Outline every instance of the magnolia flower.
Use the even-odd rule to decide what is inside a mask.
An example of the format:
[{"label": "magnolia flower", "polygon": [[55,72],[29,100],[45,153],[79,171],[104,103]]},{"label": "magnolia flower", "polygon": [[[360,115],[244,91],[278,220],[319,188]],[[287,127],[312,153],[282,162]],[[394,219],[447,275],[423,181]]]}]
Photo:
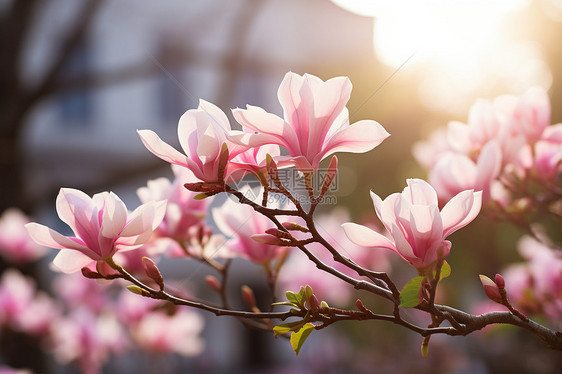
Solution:
[{"label": "magnolia flower", "polygon": [[491,141],[483,147],[476,163],[464,154],[448,152],[439,159],[430,171],[429,179],[430,183],[435,189],[439,197],[444,200],[448,200],[462,191],[470,189],[477,191],[483,191],[483,200],[485,201],[490,197],[493,183],[499,175],[501,168],[501,152],[497,142]]},{"label": "magnolia flower", "polygon": [[[230,142],[226,137],[226,133],[231,130],[230,124],[224,112],[216,106],[204,100],[200,100],[198,108],[187,111],[180,119],[178,127],[178,135],[181,147],[186,154],[183,154],[163,141],[152,130],[138,130],[139,135],[143,143],[149,151],[165,161],[182,166],[191,170],[197,179],[207,182],[216,182],[223,178],[228,181],[233,173],[237,173],[240,179],[247,172],[253,172],[257,168],[252,163],[248,164],[249,159],[245,157],[244,162],[232,163],[226,165],[225,175],[219,176],[219,172],[223,147],[226,143],[229,153],[228,162],[249,148]],[[262,160],[255,160],[257,164],[266,159],[264,154]]]},{"label": "magnolia flower", "polygon": [[31,221],[19,210],[15,208],[10,208],[3,212],[0,218],[0,255],[10,263],[21,264],[25,264],[36,260],[45,254],[46,248],[39,246],[31,239],[23,226]]},{"label": "magnolia flower", "polygon": [[370,151],[389,136],[385,129],[375,121],[363,120],[349,127],[349,115],[345,107],[350,97],[352,85],[347,77],[339,77],[324,81],[308,73],[303,76],[290,72],[285,75],[278,91],[278,97],[284,112],[284,119],[267,112],[261,108],[248,105],[246,109],[233,109],[234,118],[243,126],[244,131],[229,131],[229,139],[236,143],[249,147],[258,147],[267,144],[276,144],[284,147],[289,151],[289,156],[276,159],[295,165],[300,171],[316,170],[323,159],[337,152],[349,152],[358,153]]},{"label": "magnolia flower", "polygon": [[53,261],[54,265],[64,272],[68,273],[76,271],[96,261],[102,261],[110,258],[118,251],[131,250],[139,247],[147,241],[164,216],[166,205],[166,201],[150,202],[142,205],[129,214],[124,203],[113,192],[105,192],[94,195],[92,199],[83,192],[74,189],[62,188],[59,193],[56,204],[58,214],[60,218],[71,227],[75,235],[74,237],[66,237],[46,226],[35,223],[30,223],[26,225],[29,235],[38,244],[61,250]]},{"label": "magnolia flower", "polygon": [[53,319],[57,318],[60,312],[59,308],[51,298],[46,294],[37,290],[35,282],[32,278],[26,277],[14,269],[8,269],[2,275],[0,279],[0,326],[10,328],[27,334],[38,335],[44,334],[48,330]]},{"label": "magnolia flower", "polygon": [[[231,238],[227,245],[231,251],[248,260],[260,264],[266,264],[282,254],[287,249],[277,245],[266,244],[262,241],[259,242],[251,238],[257,236],[259,239],[267,230],[277,227],[268,218],[255,212],[252,207],[238,203],[231,199],[227,199],[221,207],[212,209],[213,220],[224,235]],[[250,190],[243,189],[242,192],[247,196]],[[271,238],[276,239],[272,235]]]},{"label": "magnolia flower", "polygon": [[482,193],[469,190],[460,193],[454,197],[439,211],[436,191],[427,182],[417,179],[409,179],[403,192],[390,195],[384,201],[371,191],[371,195],[377,215],[391,235],[391,239],[364,226],[352,223],[346,223],[342,226],[350,240],[360,246],[389,248],[399,254],[403,259],[422,272],[438,260],[447,256],[450,251],[451,243],[445,239],[448,235],[470,223],[480,211],[482,200]]},{"label": "magnolia flower", "polygon": [[151,201],[156,201],[167,200],[166,213],[162,222],[154,232],[159,236],[177,238],[181,238],[185,236],[186,232],[189,228],[198,224],[205,218],[209,204],[212,199],[206,199],[198,200],[193,198],[198,194],[188,190],[184,187],[184,183],[190,183],[198,181],[190,171],[172,164],[172,169],[175,177],[173,182],[166,178],[160,178],[148,181],[147,186],[137,189],[137,194],[142,203],[147,203]]},{"label": "magnolia flower", "polygon": [[146,351],[154,353],[170,353],[174,352],[184,356],[194,356],[200,354],[204,347],[204,343],[199,334],[203,328],[203,317],[190,310],[183,309],[176,311],[173,315],[169,315],[163,312],[154,312],[145,314],[135,326],[132,326],[132,335],[135,341],[140,347]]}]

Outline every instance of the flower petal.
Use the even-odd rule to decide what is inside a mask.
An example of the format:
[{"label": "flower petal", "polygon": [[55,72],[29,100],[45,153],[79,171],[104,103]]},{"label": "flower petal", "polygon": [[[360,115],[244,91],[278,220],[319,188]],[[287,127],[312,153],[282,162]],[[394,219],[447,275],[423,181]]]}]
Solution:
[{"label": "flower petal", "polygon": [[53,265],[61,271],[65,273],[73,273],[88,265],[94,261],[94,260],[80,252],[70,250],[66,250],[62,249],[53,260]]},{"label": "flower petal", "polygon": [[474,192],[471,190],[466,190],[453,197],[443,208],[440,213],[443,221],[443,239],[455,231],[465,226],[473,220],[478,214],[480,210],[482,202],[482,191]]},{"label": "flower petal", "polygon": [[342,227],[345,233],[349,240],[356,244],[360,246],[367,247],[376,247],[387,248],[397,252],[395,244],[391,240],[387,238],[383,235],[365,226],[353,223],[343,223]]},{"label": "flower petal", "polygon": [[149,151],[158,157],[167,162],[184,166],[188,167],[186,160],[187,156],[181,153],[160,139],[160,138],[157,134],[150,130],[137,130],[142,142]]},{"label": "flower petal", "polygon": [[378,122],[369,120],[363,120],[357,122],[352,125],[345,128],[334,134],[327,142],[324,146],[322,152],[322,158],[337,152],[343,152],[360,153],[370,151],[391,135]]}]

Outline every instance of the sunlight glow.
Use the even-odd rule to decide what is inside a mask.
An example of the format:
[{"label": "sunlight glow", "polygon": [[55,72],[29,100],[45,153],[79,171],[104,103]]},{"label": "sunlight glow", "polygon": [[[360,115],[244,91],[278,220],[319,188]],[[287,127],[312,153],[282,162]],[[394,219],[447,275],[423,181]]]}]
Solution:
[{"label": "sunlight glow", "polygon": [[510,40],[510,30],[506,30],[505,18],[529,5],[530,0],[397,0],[393,1],[375,0],[331,0],[336,4],[356,14],[375,17],[373,38],[374,50],[379,60],[390,67],[398,68],[408,60],[409,71],[414,69],[423,75],[419,90],[422,101],[432,109],[442,109],[452,112],[464,109],[463,99],[479,94],[491,94],[494,89],[508,90],[513,93],[519,93],[526,87],[538,84],[548,89],[552,79],[550,70],[544,60],[540,46],[531,42]]}]

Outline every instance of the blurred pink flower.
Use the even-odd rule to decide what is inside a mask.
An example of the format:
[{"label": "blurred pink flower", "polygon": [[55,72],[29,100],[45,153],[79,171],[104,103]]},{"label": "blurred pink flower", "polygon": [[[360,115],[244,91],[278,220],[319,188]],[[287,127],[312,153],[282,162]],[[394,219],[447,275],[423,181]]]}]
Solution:
[{"label": "blurred pink flower", "polygon": [[101,368],[111,355],[121,352],[127,347],[128,342],[121,327],[113,314],[104,314],[98,315],[85,308],[75,308],[67,317],[53,321],[51,328],[52,340],[51,345],[55,358],[62,363],[76,362],[84,374],[96,374],[101,373]]},{"label": "blurred pink flower", "polygon": [[487,201],[490,197],[492,192],[492,186],[501,171],[501,151],[496,141],[489,141],[482,149],[476,163],[464,154],[450,152],[443,154],[430,171],[429,180],[431,184],[435,189],[440,200],[449,200],[454,196],[463,191],[471,189],[483,192],[483,201]]},{"label": "blurred pink flower", "polygon": [[18,265],[22,265],[36,260],[45,254],[46,248],[38,245],[30,238],[24,226],[31,221],[19,209],[11,208],[4,211],[0,219],[0,255],[8,262]]},{"label": "blurred pink flower", "polygon": [[62,300],[70,308],[86,307],[95,313],[100,313],[112,303],[108,293],[109,284],[104,284],[101,282],[86,278],[79,273],[73,273],[71,274],[58,274],[54,280],[53,285],[53,290],[58,299]]},{"label": "blurred pink flower", "polygon": [[[231,238],[227,243],[228,248],[235,254],[258,264],[266,264],[281,255],[288,248],[275,245],[264,244],[253,239],[252,236],[257,235],[264,234],[266,230],[276,227],[268,218],[254,211],[252,207],[236,202],[231,198],[225,200],[222,206],[212,209],[213,220],[221,232],[226,236]],[[248,196],[251,190],[242,188],[241,192]]]},{"label": "blurred pink flower", "polygon": [[151,201],[167,200],[166,212],[162,221],[156,229],[149,243],[145,246],[150,254],[155,254],[162,253],[169,250],[174,251],[178,251],[177,246],[191,238],[190,229],[204,222],[207,214],[208,207],[213,198],[202,199],[200,200],[194,198],[198,193],[187,190],[184,186],[185,183],[192,183],[198,181],[189,170],[172,164],[172,169],[175,177],[173,182],[166,178],[160,178],[148,181],[147,186],[137,189],[137,194],[142,203],[147,203]]},{"label": "blurred pink flower", "polygon": [[[216,182],[224,176],[218,176],[220,160],[223,144],[227,145],[229,153],[229,161],[233,159],[240,154],[248,150],[248,147],[232,143],[226,137],[226,133],[231,130],[230,124],[224,112],[212,103],[200,100],[198,108],[187,111],[179,120],[178,133],[180,144],[185,154],[183,154],[163,141],[152,130],[139,130],[138,132],[144,145],[156,156],[170,163],[179,165],[191,170],[197,179],[206,182]],[[234,172],[239,179],[246,173],[254,171],[256,167],[247,156],[243,162],[228,163],[224,177],[225,181],[232,181]],[[255,159],[256,164],[263,161]]]},{"label": "blurred pink flower", "polygon": [[53,319],[59,315],[60,311],[55,302],[44,293],[37,290],[36,285],[33,279],[24,276],[14,269],[9,269],[5,271],[0,280],[0,325],[8,327],[27,334],[36,335],[41,335],[47,331]]},{"label": "blurred pink flower", "polygon": [[178,309],[173,315],[169,315],[162,311],[145,314],[135,326],[132,326],[132,335],[135,341],[140,347],[146,351],[156,353],[176,353],[186,356],[195,356],[202,352],[204,347],[204,343],[199,335],[203,327],[203,318],[192,310],[182,309]]},{"label": "blurred pink flower", "polygon": [[61,250],[52,263],[62,271],[69,273],[77,270],[95,261],[102,261],[112,257],[117,251],[135,249],[148,241],[153,231],[161,221],[165,213],[166,201],[145,203],[129,214],[123,202],[112,192],[104,192],[95,195],[91,198],[79,190],[63,188],[59,193],[56,204],[59,217],[72,228],[76,237],[66,237],[47,227],[36,223],[30,223],[25,226],[32,239],[38,244]]},{"label": "blurred pink flower", "polygon": [[352,223],[343,224],[344,231],[350,239],[358,245],[368,247],[381,247],[391,249],[400,255],[403,259],[422,272],[440,258],[445,258],[449,253],[452,244],[445,239],[448,235],[470,223],[480,211],[482,200],[482,193],[470,190],[464,191],[455,196],[439,211],[436,192],[427,182],[417,179],[407,179],[408,186],[400,193],[395,193],[387,197],[384,201],[378,196],[372,192],[371,193],[377,215],[392,237],[392,240],[364,226]]},{"label": "blurred pink flower", "polygon": [[229,139],[239,144],[249,147],[258,147],[268,144],[276,144],[284,147],[289,151],[289,156],[283,156],[277,159],[294,165],[301,171],[316,170],[323,159],[337,152],[347,152],[358,153],[370,151],[389,136],[385,129],[375,121],[363,120],[349,127],[349,114],[345,107],[350,97],[352,85],[347,77],[339,77],[324,81],[317,77],[307,74],[303,76],[290,72],[285,75],[278,91],[278,97],[284,112],[284,119],[267,112],[261,108],[248,105],[246,109],[233,109],[234,118],[243,126],[243,131],[229,131]]}]

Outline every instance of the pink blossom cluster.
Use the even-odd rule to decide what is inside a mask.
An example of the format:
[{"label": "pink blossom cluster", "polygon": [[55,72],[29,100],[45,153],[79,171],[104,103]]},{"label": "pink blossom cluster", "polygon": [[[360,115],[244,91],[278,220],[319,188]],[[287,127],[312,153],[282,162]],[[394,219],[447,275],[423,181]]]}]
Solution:
[{"label": "pink blossom cluster", "polygon": [[24,265],[34,261],[42,257],[46,252],[46,248],[35,243],[29,236],[24,226],[31,221],[21,210],[15,208],[11,208],[4,211],[0,217],[0,256],[8,263],[16,265]]},{"label": "pink blossom cluster", "polygon": [[[290,72],[285,75],[277,92],[284,113],[283,119],[258,107],[249,105],[244,109],[233,109],[233,116],[242,127],[242,131],[233,130],[224,112],[211,103],[201,100],[198,109],[189,110],[181,117],[178,127],[178,137],[184,154],[162,141],[152,130],[140,130],[139,134],[144,145],[154,154],[165,161],[182,166],[192,171],[197,179],[204,182],[235,182],[248,173],[258,173],[265,168],[267,153],[279,164],[285,166],[295,166],[301,171],[314,171],[318,169],[321,160],[337,152],[366,152],[374,148],[390,135],[376,121],[364,120],[350,126],[348,112],[345,107],[351,95],[351,83],[347,77],[336,77],[323,82],[320,78],[307,74],[303,76]],[[280,145],[289,155],[281,155]],[[226,157],[227,165],[221,166]]]},{"label": "pink blossom cluster", "polygon": [[504,206],[526,192],[521,187],[527,188],[530,181],[547,191],[556,187],[562,158],[562,124],[550,125],[550,104],[547,94],[542,88],[534,87],[519,97],[508,95],[501,96],[492,101],[480,99],[470,108],[467,124],[456,121],[449,122],[446,129],[440,129],[430,136],[429,140],[415,145],[414,154],[422,166],[429,170],[429,181],[435,188],[440,198],[446,200],[464,190],[471,189],[482,191],[484,201],[492,199]]},{"label": "pink blossom cluster", "polygon": [[515,264],[505,269],[502,273],[505,277],[506,289],[510,301],[527,312],[535,314],[543,314],[552,320],[560,322],[562,318],[562,249],[538,241],[530,237],[523,237],[520,241],[518,247],[519,252],[526,262]]}]

